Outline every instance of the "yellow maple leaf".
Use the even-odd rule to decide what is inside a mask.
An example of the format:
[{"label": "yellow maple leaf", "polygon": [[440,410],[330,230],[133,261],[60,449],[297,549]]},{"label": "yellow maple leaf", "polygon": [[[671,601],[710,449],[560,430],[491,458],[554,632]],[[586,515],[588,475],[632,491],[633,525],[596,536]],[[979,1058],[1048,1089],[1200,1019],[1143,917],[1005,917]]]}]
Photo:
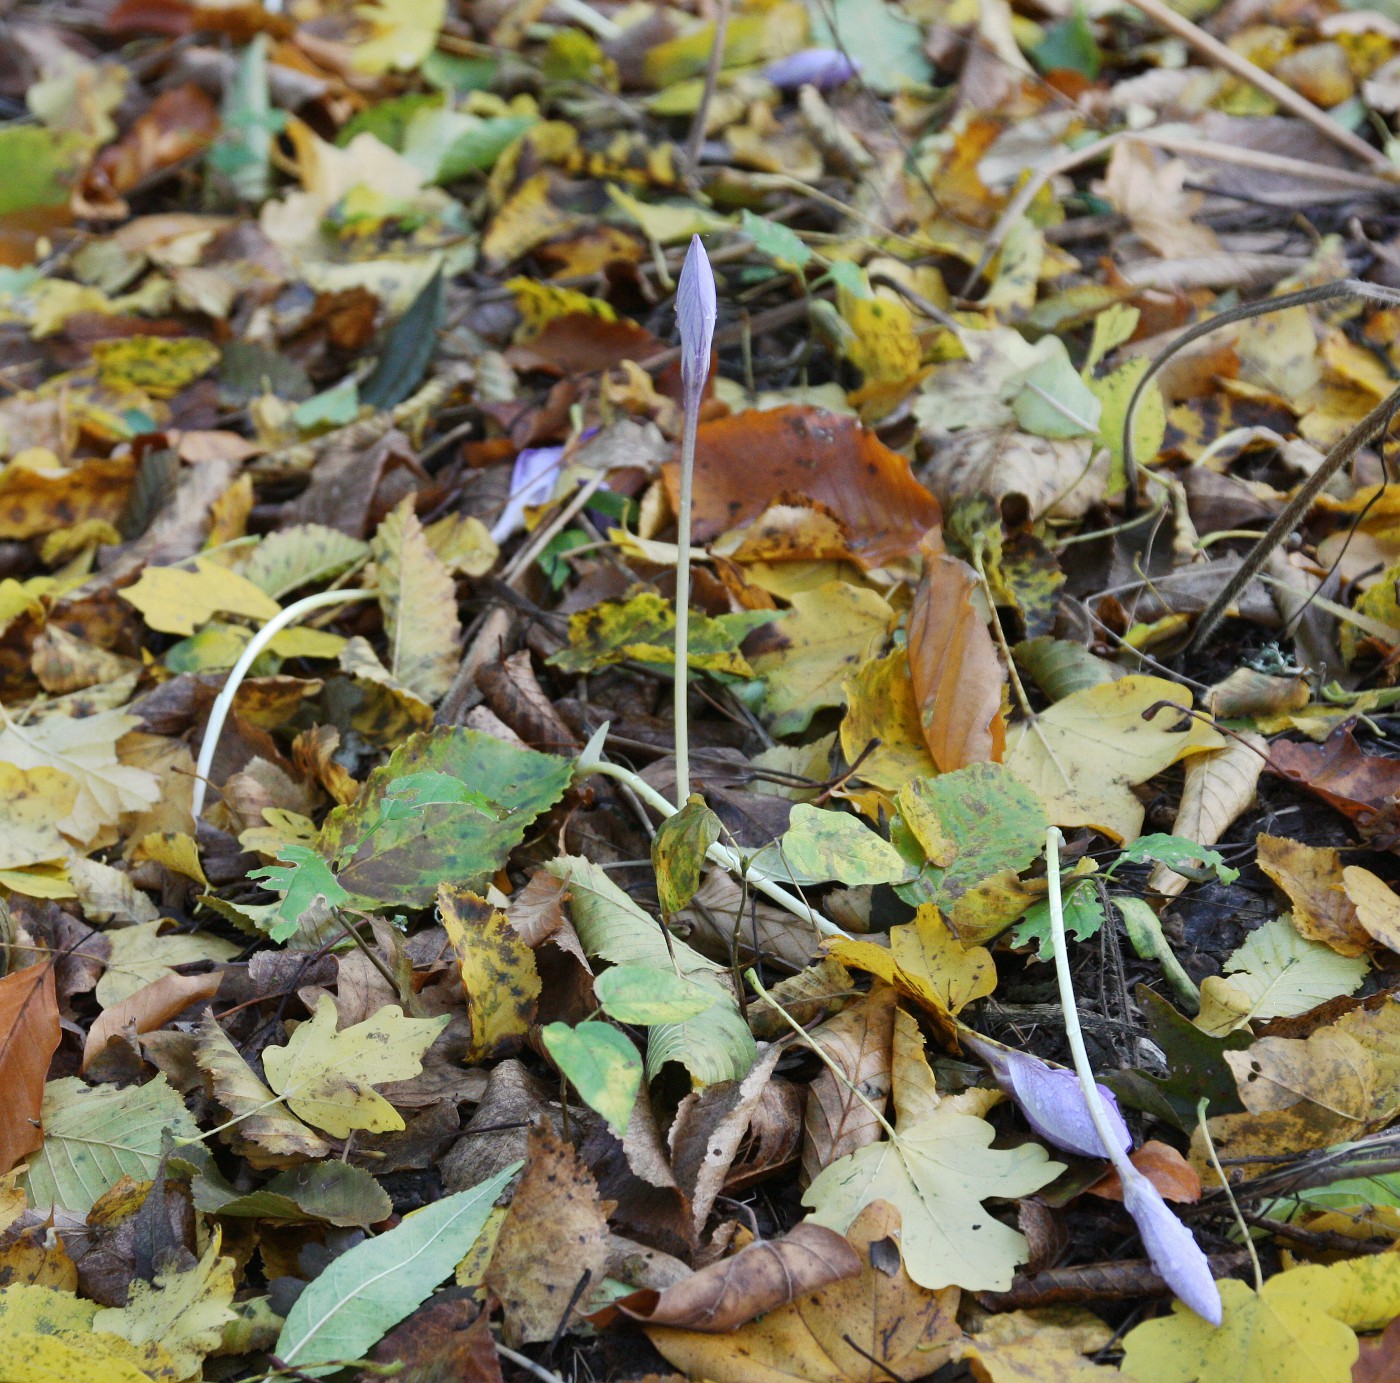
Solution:
[{"label": "yellow maple leaf", "polygon": [[330,995],[322,995],[310,1020],[299,1025],[285,1046],[267,1048],[262,1056],[269,1083],[297,1116],[337,1137],[345,1137],[354,1129],[382,1132],[403,1130],[405,1122],[395,1109],[371,1087],[376,1084],[409,1078],[421,1072],[423,1054],[450,1019],[446,1013],[435,1019],[410,1019],[395,1005],[386,1006],[364,1021],[337,1032],[337,1009]]}]

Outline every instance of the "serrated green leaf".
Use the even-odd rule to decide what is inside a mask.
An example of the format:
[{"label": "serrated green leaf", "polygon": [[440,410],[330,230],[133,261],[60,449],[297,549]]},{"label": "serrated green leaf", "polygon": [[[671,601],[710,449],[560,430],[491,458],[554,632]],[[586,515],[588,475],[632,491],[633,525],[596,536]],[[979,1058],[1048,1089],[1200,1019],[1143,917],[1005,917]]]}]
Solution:
[{"label": "serrated green leaf", "polygon": [[311,926],[323,920],[329,911],[349,903],[350,896],[339,883],[327,862],[310,847],[284,843],[277,854],[283,864],[262,867],[249,872],[249,877],[260,881],[271,891],[283,893],[283,898],[274,911],[275,923],[267,930],[271,939],[280,943],[290,939],[305,924]]},{"label": "serrated green leaf", "polygon": [[643,1064],[640,1055],[625,1034],[607,1023],[587,1020],[574,1028],[560,1022],[550,1023],[541,1030],[541,1037],[547,1050],[561,1072],[588,1106],[603,1117],[620,1139],[625,1132],[642,1082]]},{"label": "serrated green leaf", "polygon": [[242,574],[251,582],[276,600],[305,585],[325,582],[339,575],[368,555],[368,543],[325,525],[307,523],[279,530],[263,538],[244,567]]},{"label": "serrated green leaf", "polygon": [[[1097,887],[1087,880],[1064,894],[1064,920],[1066,931],[1080,941],[1089,939],[1098,933],[1106,919]],[[1037,958],[1042,961],[1053,960],[1054,952],[1048,902],[1041,900],[1027,910],[1023,919],[1013,930],[1011,936],[1013,945],[1020,947],[1036,944]]]},{"label": "serrated green leaf", "polygon": [[392,1328],[413,1312],[452,1271],[476,1240],[496,1199],[522,1165],[516,1161],[483,1183],[437,1201],[412,1214],[389,1232],[357,1244],[339,1256],[305,1288],[287,1315],[274,1352],[285,1363],[317,1377],[339,1372],[339,1361],[358,1360]]},{"label": "serrated green leaf", "polygon": [[1127,846],[1106,872],[1111,875],[1120,865],[1153,861],[1172,867],[1179,865],[1195,866],[1212,871],[1217,881],[1223,884],[1233,883],[1239,876],[1239,870],[1228,866],[1219,852],[1202,846],[1190,839],[1169,834],[1158,833],[1140,837]]}]

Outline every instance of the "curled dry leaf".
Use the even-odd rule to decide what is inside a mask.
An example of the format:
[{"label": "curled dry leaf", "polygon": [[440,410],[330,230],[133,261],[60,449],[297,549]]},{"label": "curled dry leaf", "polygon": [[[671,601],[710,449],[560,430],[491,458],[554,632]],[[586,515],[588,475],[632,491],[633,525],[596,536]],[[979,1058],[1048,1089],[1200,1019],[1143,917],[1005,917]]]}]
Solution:
[{"label": "curled dry leaf", "polygon": [[[1130,1161],[1156,1188],[1165,1200],[1192,1204],[1199,1200],[1202,1188],[1199,1174],[1174,1147],[1156,1140],[1149,1140],[1130,1155]],[[1116,1201],[1123,1200],[1121,1180],[1116,1170],[1110,1169],[1103,1177],[1088,1188],[1088,1193]]]},{"label": "curled dry leaf", "polygon": [[711,1264],[664,1291],[642,1290],[617,1301],[616,1309],[633,1320],[711,1333],[729,1332],[760,1315],[860,1272],[862,1263],[847,1239],[831,1230],[803,1221],[777,1240],[752,1242],[733,1256]]},{"label": "curled dry leaf", "polygon": [[973,763],[1002,760],[1007,740],[1002,707],[1002,689],[1006,676],[987,625],[986,615],[973,597],[979,585],[976,573],[965,562],[924,545],[926,571],[915,594],[908,625],[909,666],[919,718],[927,747],[940,772],[950,772]]},{"label": "curled dry leaf", "polygon": [[1351,820],[1364,835],[1386,846],[1400,834],[1393,802],[1400,789],[1400,759],[1366,753],[1355,739],[1350,722],[1335,728],[1322,745],[1281,741],[1271,745],[1269,770],[1302,786]]},{"label": "curled dry leaf", "polygon": [[54,965],[45,963],[31,966],[0,978],[0,1078],[5,1093],[4,1112],[0,1122],[0,1171],[7,1172],[44,1143],[40,1114],[49,1063],[60,1042],[60,1032]]},{"label": "curled dry leaf", "polygon": [[222,971],[214,971],[200,975],[186,976],[170,971],[102,1012],[90,1028],[83,1050],[82,1070],[86,1069],[111,1041],[130,1029],[139,1034],[156,1030],[189,1006],[214,997],[222,981]]}]

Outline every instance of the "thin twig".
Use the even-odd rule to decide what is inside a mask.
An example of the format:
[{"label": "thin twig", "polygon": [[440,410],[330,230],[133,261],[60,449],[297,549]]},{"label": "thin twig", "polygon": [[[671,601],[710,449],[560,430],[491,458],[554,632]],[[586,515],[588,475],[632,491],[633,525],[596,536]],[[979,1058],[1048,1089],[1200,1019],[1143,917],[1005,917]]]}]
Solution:
[{"label": "thin twig", "polygon": [[730,0],[718,0],[714,39],[708,59],[703,89],[699,105],[693,117],[686,144],[685,153],[687,175],[693,185],[697,183],[700,148],[704,142],[710,106],[713,100],[722,66],[730,13]]}]

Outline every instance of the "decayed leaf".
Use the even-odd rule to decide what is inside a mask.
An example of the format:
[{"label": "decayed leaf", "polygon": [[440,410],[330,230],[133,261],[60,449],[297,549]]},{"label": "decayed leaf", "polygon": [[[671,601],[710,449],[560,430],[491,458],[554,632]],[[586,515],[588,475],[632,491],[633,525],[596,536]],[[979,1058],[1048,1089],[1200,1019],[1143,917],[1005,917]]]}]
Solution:
[{"label": "decayed leaf", "polygon": [[939,1368],[958,1333],[956,1320],[959,1292],[955,1287],[933,1292],[916,1285],[892,1253],[901,1237],[900,1215],[887,1201],[875,1201],[859,1214],[845,1235],[859,1258],[860,1274],[834,1283],[774,1311],[725,1337],[674,1328],[651,1327],[647,1333],[657,1348],[672,1364],[691,1375],[725,1383],[881,1383],[894,1375],[907,1378]]},{"label": "decayed leaf", "polygon": [[[1172,833],[1210,847],[1220,840],[1229,826],[1252,804],[1267,758],[1266,742],[1255,732],[1246,732],[1231,738],[1222,748],[1191,756],[1186,763],[1184,784]],[[1188,880],[1164,864],[1155,864],[1148,878],[1148,889],[1172,898],[1187,888]]]},{"label": "decayed leaf", "polygon": [[804,1119],[803,1176],[808,1183],[832,1162],[879,1139],[881,1128],[869,1107],[882,1108],[890,1089],[890,1067],[894,1009],[899,993],[892,986],[877,985],[871,992],[813,1031],[812,1039],[819,1044],[847,1079],[842,1081],[826,1068],[808,1086]]},{"label": "decayed leaf", "polygon": [[323,993],[310,1020],[298,1025],[285,1046],[265,1048],[262,1061],[272,1088],[285,1097],[289,1108],[309,1123],[338,1137],[346,1137],[353,1128],[379,1132],[404,1129],[403,1117],[371,1087],[420,1074],[423,1055],[449,1020],[448,1014],[434,1019],[407,1019],[396,1005],[387,1005],[362,1022],[338,1031],[336,1001]]},{"label": "decayed leaf", "polygon": [[1224,963],[1224,976],[1208,976],[1201,985],[1201,1011],[1195,1022],[1204,1032],[1220,1037],[1253,1019],[1299,1015],[1329,998],[1353,992],[1363,981],[1370,964],[1363,958],[1343,957],[1327,946],[1304,939],[1287,918],[1281,918],[1258,927]]},{"label": "decayed leaf", "polygon": [[412,497],[405,499],[382,523],[370,547],[379,569],[379,592],[389,644],[387,667],[397,680],[428,702],[436,702],[453,682],[461,652],[461,629],[456,610],[455,587],[450,573],[428,542],[413,509]]},{"label": "decayed leaf", "polygon": [[120,763],[116,748],[117,739],[140,724],[139,718],[116,710],[103,710],[83,718],[53,714],[35,723],[19,725],[7,718],[0,736],[0,761],[26,771],[45,767],[65,774],[77,784],[77,797],[69,814],[55,823],[59,830],[81,845],[87,845],[105,828],[115,825],[121,813],[150,807],[160,795],[160,780],[152,772]]},{"label": "decayed leaf", "polygon": [[713,1333],[727,1333],[763,1314],[860,1272],[861,1261],[845,1237],[804,1220],[779,1239],[753,1242],[733,1256],[714,1263],[661,1292],[646,1289],[616,1302],[618,1311],[643,1323]]},{"label": "decayed leaf", "polygon": [[[1190,708],[1190,693],[1177,684],[1158,678],[1134,675],[1075,693],[1054,705],[1031,721],[1014,726],[1008,734],[1005,768],[1039,795],[1052,822],[1062,826],[1089,825],[1124,843],[1139,835],[1144,809],[1130,789],[1184,757],[1223,746],[1224,737],[1194,716],[1189,718],[1172,707]],[[1169,704],[1148,721],[1142,714],[1162,700]]]},{"label": "decayed leaf", "polygon": [[940,771],[949,772],[974,763],[1002,760],[1006,746],[1006,728],[1001,704],[1005,674],[987,626],[987,614],[973,597],[980,585],[976,573],[964,561],[926,548],[924,576],[915,594],[908,625],[909,667],[919,719],[929,752]]},{"label": "decayed leaf", "polygon": [[600,1282],[607,1257],[607,1216],[612,1204],[600,1201],[595,1180],[571,1146],[562,1140],[548,1121],[541,1121],[531,1132],[527,1166],[505,1218],[485,1281],[487,1286],[501,1301],[505,1314],[504,1336],[512,1344],[552,1339],[563,1324],[579,1283]]},{"label": "decayed leaf", "polygon": [[255,1167],[282,1167],[308,1159],[325,1157],[331,1148],[318,1134],[290,1114],[254,1073],[212,1014],[207,1013],[200,1026],[195,1060],[206,1074],[212,1095],[237,1121],[227,1132],[235,1147]]},{"label": "decayed leaf", "polygon": [[126,1306],[97,1312],[93,1322],[93,1329],[122,1337],[139,1347],[158,1343],[171,1357],[180,1377],[192,1377],[200,1371],[205,1356],[220,1346],[224,1326],[236,1317],[230,1307],[235,1290],[234,1259],[221,1255],[221,1231],[216,1228],[199,1263],[186,1270],[168,1269],[156,1273],[153,1283],[135,1281]]},{"label": "decayed leaf", "polygon": [[935,767],[925,744],[910,674],[909,655],[906,649],[897,649],[880,659],[866,662],[849,677],[843,689],[848,708],[840,728],[841,749],[849,764],[859,763],[857,775],[862,782],[893,793],[910,780],[930,775]]},{"label": "decayed leaf", "polygon": [[6,1093],[3,1115],[0,1119],[0,1174],[6,1173],[42,1145],[44,1137],[40,1118],[49,1063],[61,1038],[53,964],[35,964],[0,979],[0,1080]]},{"label": "decayed leaf", "polygon": [[527,1035],[541,984],[533,952],[503,914],[475,893],[439,884],[437,896],[438,912],[459,963],[473,1037],[467,1060],[513,1054]]},{"label": "decayed leaf", "polygon": [[1340,852],[1334,848],[1311,846],[1300,841],[1263,834],[1257,837],[1257,860],[1260,869],[1287,895],[1292,905],[1293,923],[1303,937],[1326,944],[1343,956],[1361,956],[1371,948],[1371,937],[1358,918],[1356,905],[1344,885]]},{"label": "decayed leaf", "polygon": [[812,589],[792,594],[792,612],[762,636],[761,650],[751,657],[753,670],[766,681],[765,708],[776,736],[800,732],[820,708],[845,704],[847,678],[879,652],[894,621],[894,611],[877,592],[840,581],[832,581]]},{"label": "decayed leaf", "polygon": [[1101,1321],[1087,1312],[1019,1311],[996,1315],[982,1323],[976,1334],[954,1343],[952,1356],[966,1362],[980,1383],[1108,1383],[1122,1375],[1085,1357],[1101,1350],[1112,1336]]},{"label": "decayed leaf", "polygon": [[1364,831],[1391,829],[1386,808],[1400,789],[1400,759],[1366,753],[1357,742],[1350,726],[1344,724],[1331,731],[1324,745],[1278,741],[1270,746],[1270,770],[1303,786],[1352,820]]}]

